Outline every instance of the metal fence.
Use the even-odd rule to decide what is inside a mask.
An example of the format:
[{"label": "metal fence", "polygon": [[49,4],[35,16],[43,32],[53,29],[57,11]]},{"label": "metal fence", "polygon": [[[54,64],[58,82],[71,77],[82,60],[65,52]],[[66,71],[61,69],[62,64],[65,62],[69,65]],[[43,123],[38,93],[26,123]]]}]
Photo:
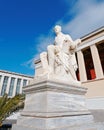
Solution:
[{"label": "metal fence", "polygon": [[0,130],[12,130],[12,124],[3,124],[0,128]]}]

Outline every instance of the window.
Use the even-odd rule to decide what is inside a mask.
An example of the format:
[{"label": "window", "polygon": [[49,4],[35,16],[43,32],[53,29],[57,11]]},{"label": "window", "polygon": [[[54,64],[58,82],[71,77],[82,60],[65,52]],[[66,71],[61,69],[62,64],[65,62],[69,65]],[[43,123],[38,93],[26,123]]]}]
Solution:
[{"label": "window", "polygon": [[5,76],[4,79],[2,87],[1,94],[3,96],[5,94],[7,86],[8,80],[9,77]]},{"label": "window", "polygon": [[18,79],[17,82],[16,91],[16,95],[20,93],[20,91],[21,79]]},{"label": "window", "polygon": [[26,86],[27,84],[27,80],[24,79],[23,82],[23,86]]},{"label": "window", "polygon": [[89,80],[97,78],[96,77],[94,66],[91,53],[90,48],[89,48],[83,51],[84,58],[85,64],[85,65],[87,76],[88,81]]},{"label": "window", "polygon": [[103,42],[99,44],[98,43],[97,47],[99,54],[100,59],[103,71],[104,74],[104,42]]},{"label": "window", "polygon": [[15,78],[12,77],[11,79],[9,91],[9,96],[12,96],[13,92],[14,84],[15,82]]}]

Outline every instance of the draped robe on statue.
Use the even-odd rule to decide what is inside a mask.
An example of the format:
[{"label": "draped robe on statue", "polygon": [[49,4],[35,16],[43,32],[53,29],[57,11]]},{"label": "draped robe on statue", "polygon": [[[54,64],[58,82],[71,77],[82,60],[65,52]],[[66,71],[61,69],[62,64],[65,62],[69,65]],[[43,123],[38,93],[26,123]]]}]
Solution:
[{"label": "draped robe on statue", "polygon": [[54,45],[49,45],[47,48],[47,52],[44,52],[40,54],[40,57],[42,65],[44,71],[42,75],[46,74],[47,75],[52,78],[57,79],[65,80],[72,82],[78,82],[76,76],[76,71],[78,67],[77,64],[75,56],[75,51],[77,47],[81,42],[81,41],[82,40],[78,39],[74,41],[72,39],[70,36],[71,35],[63,34],[61,31],[61,26],[57,25],[56,25],[54,29],[54,30],[56,34]]}]

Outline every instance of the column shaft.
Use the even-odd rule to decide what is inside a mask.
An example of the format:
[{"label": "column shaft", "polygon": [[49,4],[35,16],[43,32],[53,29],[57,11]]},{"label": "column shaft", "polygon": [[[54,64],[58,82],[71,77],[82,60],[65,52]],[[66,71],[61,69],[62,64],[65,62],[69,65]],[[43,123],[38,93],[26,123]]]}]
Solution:
[{"label": "column shaft", "polygon": [[80,75],[80,79],[83,83],[83,81],[87,81],[86,71],[85,66],[84,59],[82,51],[78,51],[77,54],[78,59],[79,71]]},{"label": "column shaft", "polygon": [[6,92],[8,95],[10,86],[11,78],[12,77],[9,77],[6,89]]},{"label": "column shaft", "polygon": [[4,79],[4,75],[3,74],[1,79],[0,86],[0,94],[1,96],[2,87]]},{"label": "column shaft", "polygon": [[12,96],[14,97],[16,93],[16,89],[17,83],[17,77],[15,80],[13,91],[13,95]]},{"label": "column shaft", "polygon": [[90,46],[92,57],[94,65],[96,76],[97,78],[101,78],[104,77],[103,71],[102,68],[100,59],[97,47],[95,46],[97,45],[94,45]]},{"label": "column shaft", "polygon": [[22,94],[22,90],[23,84],[23,79],[21,79],[20,90],[20,92],[18,93]]}]

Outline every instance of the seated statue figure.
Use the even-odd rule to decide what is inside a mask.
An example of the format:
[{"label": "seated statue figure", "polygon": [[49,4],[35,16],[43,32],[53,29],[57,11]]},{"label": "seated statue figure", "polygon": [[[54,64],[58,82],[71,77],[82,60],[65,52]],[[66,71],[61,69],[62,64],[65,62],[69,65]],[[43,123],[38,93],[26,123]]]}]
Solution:
[{"label": "seated statue figure", "polygon": [[40,54],[40,57],[43,68],[45,73],[54,77],[57,79],[57,78],[62,79],[69,81],[77,81],[76,74],[77,73],[75,73],[78,67],[77,64],[75,56],[75,51],[77,47],[81,42],[81,41],[82,40],[78,39],[74,41],[72,39],[69,35],[65,34],[64,35],[61,31],[61,26],[57,25],[56,25],[54,29],[54,30],[56,34],[54,45],[49,45],[47,48],[47,52],[44,52]]}]

